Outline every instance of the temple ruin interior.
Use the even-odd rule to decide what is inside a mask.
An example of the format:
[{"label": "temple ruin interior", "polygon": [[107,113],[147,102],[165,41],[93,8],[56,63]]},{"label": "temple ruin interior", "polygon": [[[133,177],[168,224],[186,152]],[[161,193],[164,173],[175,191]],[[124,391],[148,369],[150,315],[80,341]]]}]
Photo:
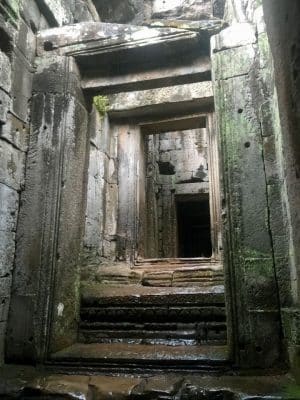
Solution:
[{"label": "temple ruin interior", "polygon": [[0,0],[0,399],[163,400],[300,400],[300,1],[287,0]]}]

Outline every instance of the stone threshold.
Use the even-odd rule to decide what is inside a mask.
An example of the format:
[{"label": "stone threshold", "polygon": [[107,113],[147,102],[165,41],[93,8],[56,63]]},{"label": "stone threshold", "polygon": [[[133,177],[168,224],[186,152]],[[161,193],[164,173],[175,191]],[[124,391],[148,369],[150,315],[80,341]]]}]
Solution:
[{"label": "stone threshold", "polygon": [[142,344],[112,343],[108,344],[104,343],[95,343],[89,344],[77,343],[69,347],[51,355],[49,361],[56,364],[73,365],[92,367],[105,367],[109,370],[113,370],[117,369],[121,371],[126,369],[133,370],[137,369],[154,370],[171,370],[190,369],[195,370],[199,369],[208,371],[217,368],[224,368],[228,363],[228,346],[211,346],[207,345],[185,346],[152,345]]},{"label": "stone threshold", "polygon": [[7,365],[0,369],[1,380],[0,385],[0,398],[8,400],[13,399],[26,400],[30,398],[42,399],[99,400],[141,400],[145,399],[158,400],[180,400],[195,399],[208,400],[216,399],[225,400],[295,400],[299,388],[291,376],[278,374],[271,376],[234,376],[230,375],[216,376],[199,374],[167,373],[144,376],[132,374],[123,374],[119,371],[116,376],[103,374],[91,375],[89,370],[71,375],[57,373],[57,369],[50,373],[40,368],[16,365]]}]

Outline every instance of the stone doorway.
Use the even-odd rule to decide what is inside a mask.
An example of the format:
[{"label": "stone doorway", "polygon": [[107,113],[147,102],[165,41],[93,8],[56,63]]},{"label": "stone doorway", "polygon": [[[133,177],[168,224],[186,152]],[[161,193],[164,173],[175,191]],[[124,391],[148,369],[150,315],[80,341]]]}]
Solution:
[{"label": "stone doorway", "polygon": [[[141,189],[142,194],[139,221],[140,223],[138,259],[175,258],[184,258],[220,259],[219,251],[221,247],[220,238],[219,203],[219,183],[218,160],[214,157],[217,153],[216,145],[210,137],[209,129],[206,128],[207,119],[205,115],[195,116],[180,120],[180,130],[178,130],[178,119],[170,120],[167,126],[155,123],[155,131],[153,128],[141,127],[144,138],[143,146],[145,169],[143,180],[145,185]],[[141,225],[145,224],[145,230]]]},{"label": "stone doorway", "polygon": [[[117,191],[117,203],[102,202],[110,207],[102,211],[107,222],[111,218],[116,222],[108,224],[111,238],[109,256],[98,265],[91,265],[83,268],[80,318],[79,343],[54,355],[55,360],[82,359],[112,366],[117,360],[127,366],[149,365],[176,368],[200,366],[207,363],[217,367],[223,366],[227,359],[227,332],[220,228],[218,151],[212,113],[204,114],[190,114],[169,118],[158,116],[153,120],[146,122],[142,119],[132,123],[112,119],[105,123],[111,138],[117,142],[117,185],[107,184],[107,200]],[[194,229],[194,239],[190,239],[190,228]]]}]

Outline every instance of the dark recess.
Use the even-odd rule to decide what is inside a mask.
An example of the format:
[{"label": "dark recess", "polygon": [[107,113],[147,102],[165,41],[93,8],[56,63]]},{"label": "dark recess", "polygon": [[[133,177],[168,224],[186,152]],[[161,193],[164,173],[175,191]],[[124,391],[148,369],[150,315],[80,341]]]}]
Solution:
[{"label": "dark recess", "polygon": [[177,201],[178,242],[178,256],[183,258],[198,257],[211,257],[212,253],[211,235],[210,228],[210,220],[209,199],[209,195],[202,196],[196,201],[186,200]]}]

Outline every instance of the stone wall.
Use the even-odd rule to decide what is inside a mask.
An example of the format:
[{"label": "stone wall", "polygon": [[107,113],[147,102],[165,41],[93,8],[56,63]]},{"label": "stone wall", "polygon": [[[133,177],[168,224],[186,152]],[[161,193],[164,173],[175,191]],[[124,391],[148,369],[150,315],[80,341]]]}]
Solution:
[{"label": "stone wall", "polygon": [[225,0],[167,0],[169,1],[161,0],[95,0],[94,3],[103,21],[108,22],[127,23],[139,25],[154,19],[198,20],[208,19],[214,17],[223,18]]},{"label": "stone wall", "polygon": [[4,343],[10,300],[10,295],[15,253],[15,242],[16,230],[20,205],[20,194],[26,189],[25,182],[25,167],[31,128],[30,123],[31,119],[30,110],[32,91],[32,82],[35,69],[36,40],[35,35],[38,30],[73,22],[80,19],[89,20],[98,18],[92,4],[78,0],[70,2],[58,1],[29,1],[5,0],[0,3],[0,161],[0,278],[0,365],[3,361],[4,353]]},{"label": "stone wall", "polygon": [[109,120],[107,115],[101,116],[95,107],[90,116],[90,148],[88,178],[87,207],[86,212],[86,222],[82,265],[87,265],[113,260],[116,255],[116,224],[118,201],[117,160],[117,137],[112,132]]},{"label": "stone wall", "polygon": [[[241,349],[241,361],[247,354],[247,363],[258,365],[259,360],[266,365],[280,360],[283,355],[280,350],[280,341],[282,329],[280,311],[291,302],[291,271],[286,220],[287,210],[281,160],[281,147],[282,133],[280,127],[277,100],[273,71],[273,64],[263,18],[262,7],[256,2],[227,1],[227,16],[230,26],[212,40],[212,53],[213,73],[218,121],[222,145],[223,168],[226,172],[224,179],[226,211],[224,215],[226,234],[230,239],[225,250],[226,260],[240,289],[240,294],[234,301],[237,307],[238,323],[238,335],[235,339],[235,345]],[[272,332],[272,344],[266,342],[267,331]],[[232,277],[227,287],[233,284]]]},{"label": "stone wall", "polygon": [[292,287],[293,306],[284,310],[284,326],[285,336],[289,344],[290,359],[299,380],[300,374],[300,361],[299,350],[300,340],[299,335],[300,331],[299,316],[300,288],[300,200],[300,137],[299,133],[300,127],[300,92],[299,88],[300,70],[300,31],[298,22],[300,17],[300,3],[290,0],[272,1],[264,0],[263,4],[268,35],[274,60],[276,86],[278,94],[280,121],[282,130],[281,155],[283,174],[283,186],[288,210],[286,223],[288,228],[290,263],[291,267],[290,276]]},{"label": "stone wall", "polygon": [[[147,232],[145,239],[146,252],[145,258],[161,258],[178,257],[177,239],[178,241],[177,226],[176,203],[176,196],[191,195],[209,192],[209,186],[208,163],[206,129],[191,130],[175,132],[168,132],[155,135],[147,135],[146,140],[145,153],[147,166],[146,185],[146,198],[147,222],[146,226]],[[147,244],[152,247],[147,249]]]}]

